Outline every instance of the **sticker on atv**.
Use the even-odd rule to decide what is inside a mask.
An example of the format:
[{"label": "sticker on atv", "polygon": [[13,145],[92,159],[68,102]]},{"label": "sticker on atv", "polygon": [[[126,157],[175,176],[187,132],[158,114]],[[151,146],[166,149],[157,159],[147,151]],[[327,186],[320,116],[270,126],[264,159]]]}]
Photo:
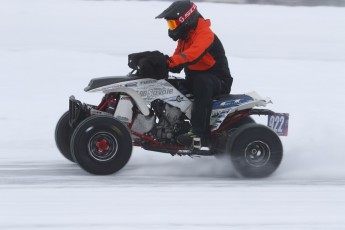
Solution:
[{"label": "sticker on atv", "polygon": [[288,134],[288,130],[289,114],[287,113],[276,113],[272,115],[269,115],[268,118],[268,127],[269,127],[273,130],[280,136],[287,136]]}]

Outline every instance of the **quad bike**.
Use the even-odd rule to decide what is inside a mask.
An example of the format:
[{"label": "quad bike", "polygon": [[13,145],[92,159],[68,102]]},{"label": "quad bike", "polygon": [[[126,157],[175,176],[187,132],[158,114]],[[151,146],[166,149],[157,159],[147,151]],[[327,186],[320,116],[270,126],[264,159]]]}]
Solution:
[{"label": "quad bike", "polygon": [[[145,150],[188,156],[225,156],[230,158],[235,170],[240,176],[252,178],[268,177],[278,168],[283,156],[283,149],[281,141],[277,134],[282,135],[287,135],[288,121],[288,114],[277,114],[270,110],[256,108],[265,106],[272,101],[268,98],[261,98],[257,93],[253,92],[241,95],[220,95],[214,99],[210,123],[211,130],[206,146],[202,146],[199,139],[195,139],[192,146],[181,146],[176,141],[177,136],[190,130],[190,121],[193,98],[183,87],[183,79],[172,77],[165,79],[144,78],[132,73],[126,76],[118,77],[108,77],[92,79],[85,89],[86,92],[103,92],[104,96],[98,106],[82,103],[73,96],[69,97],[69,110],[63,114],[56,126],[55,138],[58,149],[67,159],[78,164],[82,168],[90,173],[100,175],[112,174],[124,167],[130,158],[133,146],[139,146]],[[256,123],[251,116],[254,115],[268,115],[268,126]]]}]

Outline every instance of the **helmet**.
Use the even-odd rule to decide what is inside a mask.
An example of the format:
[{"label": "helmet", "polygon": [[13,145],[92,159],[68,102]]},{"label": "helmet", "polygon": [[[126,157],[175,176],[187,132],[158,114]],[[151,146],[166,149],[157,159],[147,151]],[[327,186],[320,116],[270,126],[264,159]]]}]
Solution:
[{"label": "helmet", "polygon": [[173,3],[165,10],[159,15],[155,18],[163,18],[167,20],[169,28],[168,32],[169,36],[175,41],[179,39],[186,39],[188,34],[189,30],[196,27],[199,17],[201,17],[200,13],[197,10],[197,6],[192,2],[188,0],[180,0]]}]

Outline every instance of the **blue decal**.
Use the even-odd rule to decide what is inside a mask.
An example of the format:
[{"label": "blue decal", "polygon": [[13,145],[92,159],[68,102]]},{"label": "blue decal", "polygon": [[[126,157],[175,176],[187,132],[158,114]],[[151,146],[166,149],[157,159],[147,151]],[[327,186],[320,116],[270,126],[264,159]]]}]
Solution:
[{"label": "blue decal", "polygon": [[231,98],[231,97],[227,99],[223,99],[219,101],[214,102],[212,106],[212,109],[222,109],[235,107],[248,102],[253,101],[253,98],[249,96],[245,95],[242,96],[244,97],[238,98]]},{"label": "blue decal", "polygon": [[183,96],[177,95],[179,96],[173,96],[162,100],[164,101],[175,102],[179,102],[179,103],[183,101],[187,101]]}]

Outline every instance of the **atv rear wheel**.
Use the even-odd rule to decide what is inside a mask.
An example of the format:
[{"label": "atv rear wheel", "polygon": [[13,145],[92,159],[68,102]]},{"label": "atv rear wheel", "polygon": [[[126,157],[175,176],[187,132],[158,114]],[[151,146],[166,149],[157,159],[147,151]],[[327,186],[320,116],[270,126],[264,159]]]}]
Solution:
[{"label": "atv rear wheel", "polygon": [[213,153],[216,156],[214,157],[218,157],[222,158],[225,155],[226,151],[226,145],[228,141],[228,140],[234,132],[235,131],[240,127],[247,124],[251,124],[255,123],[254,119],[248,116],[249,117],[245,117],[233,124],[228,127],[226,132],[225,132],[221,135],[213,137],[212,137],[211,141],[211,145],[210,148]]},{"label": "atv rear wheel", "polygon": [[269,176],[277,169],[281,162],[283,154],[283,148],[280,139],[275,132],[266,126],[258,124],[247,124],[236,130],[227,143],[227,151],[236,170],[241,176],[251,178],[260,178]]},{"label": "atv rear wheel", "polygon": [[71,138],[73,131],[69,124],[69,111],[66,111],[61,117],[58,122],[56,126],[55,133],[55,140],[57,147],[62,155],[67,159],[71,161],[72,162],[74,162],[71,152],[70,147]]},{"label": "atv rear wheel", "polygon": [[115,173],[125,166],[129,160],[132,152],[132,141],[131,136],[126,126],[115,118],[104,115],[92,116],[86,119],[79,124],[73,134],[71,141],[71,149],[74,160],[87,172],[98,175],[106,175]]}]

